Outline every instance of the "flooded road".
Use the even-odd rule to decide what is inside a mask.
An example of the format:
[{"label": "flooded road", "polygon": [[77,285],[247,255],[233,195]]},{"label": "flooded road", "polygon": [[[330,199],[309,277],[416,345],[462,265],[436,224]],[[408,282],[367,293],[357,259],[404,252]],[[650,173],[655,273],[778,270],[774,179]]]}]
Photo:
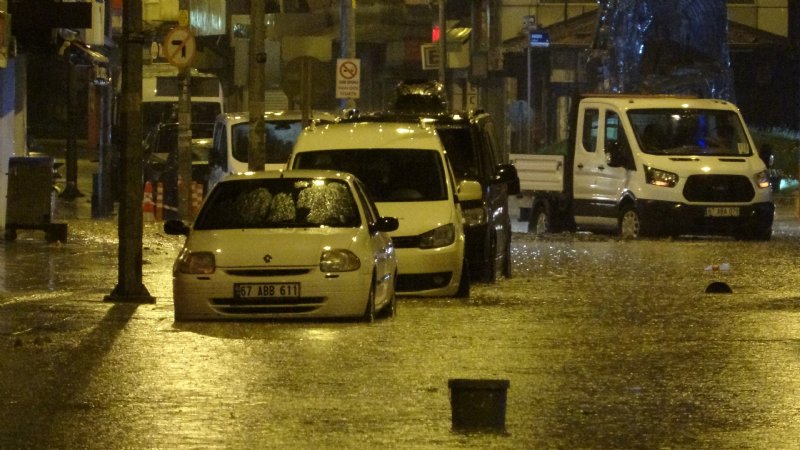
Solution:
[{"label": "flooded road", "polygon": [[[145,224],[143,283],[158,301],[144,306],[103,302],[116,284],[116,221],[65,215],[70,227],[67,244],[48,244],[33,231],[0,246],[0,448],[756,448],[795,448],[800,438],[800,270],[796,264],[800,241],[800,222],[784,208],[771,242],[740,242],[718,238],[630,241],[588,234],[553,235],[542,239],[516,232],[513,243],[514,277],[491,285],[474,285],[469,300],[400,298],[397,317],[370,325],[345,322],[251,322],[175,324],[172,317],[170,269],[182,239],[162,234],[158,224]],[[508,379],[506,433],[466,435],[451,431],[448,380],[454,378]],[[729,285],[732,294],[707,294],[704,289],[715,280]]]}]

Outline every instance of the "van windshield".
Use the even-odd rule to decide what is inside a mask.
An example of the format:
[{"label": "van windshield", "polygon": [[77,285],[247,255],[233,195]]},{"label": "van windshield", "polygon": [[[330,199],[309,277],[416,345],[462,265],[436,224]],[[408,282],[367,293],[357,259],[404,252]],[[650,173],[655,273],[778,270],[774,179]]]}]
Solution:
[{"label": "van windshield", "polygon": [[[142,103],[142,110],[143,124],[145,132],[149,131],[155,127],[160,123],[173,123],[178,121],[178,105],[176,101],[152,101]],[[191,108],[192,123],[213,123],[216,118],[221,112],[221,104],[218,102],[205,102],[193,100]]]},{"label": "van windshield", "polygon": [[[302,130],[302,121],[298,119],[295,120],[265,121],[265,133],[264,140],[266,151],[266,163],[278,163],[285,164],[288,160],[294,146]],[[232,126],[232,156],[241,163],[248,163],[249,140],[250,124],[246,122]]]},{"label": "van windshield", "polygon": [[367,186],[375,202],[410,202],[446,200],[448,196],[444,176],[445,172],[439,152],[432,150],[382,149],[350,149],[301,152],[295,156],[294,169],[330,169],[348,172],[356,176]]},{"label": "van windshield", "polygon": [[723,110],[681,109],[641,109],[643,110],[629,110],[628,115],[640,147],[645,153],[660,155],[737,156],[749,156],[753,154],[738,115],[731,111]]}]

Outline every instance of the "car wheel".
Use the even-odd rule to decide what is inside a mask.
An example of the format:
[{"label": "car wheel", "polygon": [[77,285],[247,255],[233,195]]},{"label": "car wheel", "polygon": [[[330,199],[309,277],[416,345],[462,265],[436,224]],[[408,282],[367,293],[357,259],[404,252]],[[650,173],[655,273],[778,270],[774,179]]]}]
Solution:
[{"label": "car wheel", "polygon": [[388,302],[384,307],[381,312],[381,316],[387,318],[391,318],[396,316],[396,296],[393,292]]},{"label": "car wheel", "polygon": [[373,323],[376,317],[375,300],[375,283],[374,276],[370,286],[366,307],[362,317],[362,321],[366,323]]},{"label": "car wheel", "polygon": [[511,245],[510,226],[509,229],[509,235],[504,249],[503,268],[503,276],[508,279],[512,278],[512,266],[511,249]]},{"label": "car wheel", "polygon": [[462,267],[462,271],[457,292],[456,291],[455,297],[460,298],[468,298],[470,294],[470,280],[468,263],[466,259],[465,259]]},{"label": "car wheel", "polygon": [[641,235],[641,218],[633,205],[627,205],[623,207],[619,220],[619,234],[622,239],[638,239]]},{"label": "car wheel", "polygon": [[486,283],[494,283],[497,279],[497,248],[496,237],[492,234],[488,247],[488,251],[484,262],[482,278]]},{"label": "car wheel", "polygon": [[528,231],[538,236],[546,233],[551,232],[551,218],[546,206],[544,205],[539,205],[534,208],[529,221],[528,227]]}]

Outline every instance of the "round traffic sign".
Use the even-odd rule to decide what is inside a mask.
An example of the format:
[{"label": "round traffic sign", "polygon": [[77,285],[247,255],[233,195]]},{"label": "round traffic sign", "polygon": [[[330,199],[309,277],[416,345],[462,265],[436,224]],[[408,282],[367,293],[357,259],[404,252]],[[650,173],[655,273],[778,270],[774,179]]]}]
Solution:
[{"label": "round traffic sign", "polygon": [[196,53],[196,42],[194,37],[189,28],[183,27],[176,27],[169,31],[163,43],[163,51],[168,61],[172,64],[180,68],[186,67],[190,65]]}]

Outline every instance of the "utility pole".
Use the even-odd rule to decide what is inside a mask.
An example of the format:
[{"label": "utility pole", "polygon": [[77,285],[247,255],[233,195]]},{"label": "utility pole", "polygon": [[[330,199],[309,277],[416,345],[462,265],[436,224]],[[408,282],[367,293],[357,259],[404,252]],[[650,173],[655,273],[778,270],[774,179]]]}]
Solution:
[{"label": "utility pole", "polygon": [[142,122],[141,99],[143,37],[142,32],[142,1],[126,2],[123,11],[122,62],[122,94],[121,109],[122,121],[120,130],[122,143],[121,156],[121,191],[118,220],[118,283],[110,295],[105,297],[105,301],[139,303],[154,303],[155,299],[150,294],[142,282],[143,193],[142,138]]},{"label": "utility pole", "polygon": [[249,136],[248,159],[248,169],[252,171],[263,171],[266,163],[266,151],[264,147],[265,73],[266,57],[264,39],[265,35],[264,26],[265,7],[264,0],[251,0],[250,18],[251,26],[251,32],[249,46],[248,106],[250,127]]},{"label": "utility pole", "polygon": [[[190,63],[180,69],[180,83],[181,89],[179,94],[178,109],[178,139],[177,146],[178,156],[177,160],[178,164],[177,176],[178,182],[178,212],[181,219],[185,221],[191,220],[192,216],[191,206],[192,202],[192,155],[191,145],[192,141],[191,120],[191,80]],[[179,26],[189,29],[189,0],[179,0]]]}]

